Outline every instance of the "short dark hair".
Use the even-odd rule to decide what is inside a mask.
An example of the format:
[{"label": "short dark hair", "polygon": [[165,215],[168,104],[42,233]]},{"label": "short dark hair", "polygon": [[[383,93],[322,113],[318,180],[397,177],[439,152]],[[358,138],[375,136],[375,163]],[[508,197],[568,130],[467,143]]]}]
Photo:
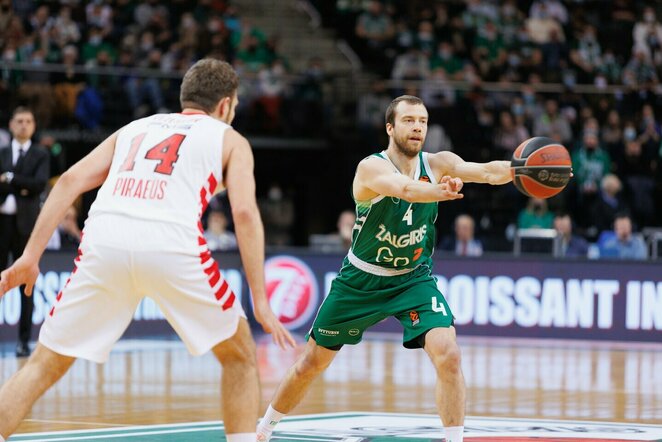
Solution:
[{"label": "short dark hair", "polygon": [[404,101],[409,104],[416,105],[424,105],[423,100],[418,97],[410,95],[403,95],[394,99],[389,105],[386,111],[385,118],[386,124],[394,125],[395,121],[396,109],[399,103]]},{"label": "short dark hair", "polygon": [[34,113],[31,108],[30,108],[26,106],[17,106],[13,111],[11,117],[11,119],[13,119],[19,114],[25,113],[29,113],[33,115],[34,118]]},{"label": "short dark hair", "polygon": [[219,101],[227,97],[232,97],[237,91],[239,84],[239,79],[237,74],[231,65],[227,62],[209,58],[197,61],[186,73],[183,79],[180,92],[180,103],[183,108],[189,107],[202,110],[208,113],[213,112]]}]

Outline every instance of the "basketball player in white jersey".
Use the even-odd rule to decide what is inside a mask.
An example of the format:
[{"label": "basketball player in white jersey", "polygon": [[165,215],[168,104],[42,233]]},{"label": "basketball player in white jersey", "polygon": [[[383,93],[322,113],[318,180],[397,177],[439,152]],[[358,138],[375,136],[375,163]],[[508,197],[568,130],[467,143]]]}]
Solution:
[{"label": "basketball player in white jersey", "polygon": [[14,432],[35,401],[69,369],[76,357],[102,363],[129,324],[140,300],[147,295],[154,299],[193,355],[212,351],[222,365],[222,408],[226,434],[229,442],[254,442],[259,403],[259,385],[254,344],[243,309],[221,274],[205,243],[200,218],[216,189],[225,184],[230,199],[243,266],[252,292],[256,318],[279,346],[294,345],[293,339],[269,308],[264,281],[264,232],[256,202],[252,152],[248,141],[230,127],[237,102],[238,76],[229,64],[205,58],[190,68],[182,82],[180,99],[183,110],[180,114],[159,114],[137,120],[120,129],[62,175],[46,201],[22,257],[0,275],[0,295],[23,283],[30,294],[39,273],[38,262],[52,233],[78,195],[101,185],[96,201],[92,204],[72,276],[58,296],[41,330],[38,346],[29,361],[0,389],[0,442]]}]

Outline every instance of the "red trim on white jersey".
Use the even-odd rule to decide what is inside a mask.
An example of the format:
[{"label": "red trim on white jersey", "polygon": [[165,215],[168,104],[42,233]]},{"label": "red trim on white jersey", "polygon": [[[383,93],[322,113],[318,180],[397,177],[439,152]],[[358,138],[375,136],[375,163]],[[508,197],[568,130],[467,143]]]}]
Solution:
[{"label": "red trim on white jersey", "polygon": [[55,306],[61,299],[63,295],[63,291],[67,288],[73,276],[76,272],[78,268],[78,263],[80,262],[83,255],[82,248],[82,244],[84,233],[85,232],[81,232],[81,237],[78,249],[77,250],[77,255],[74,261],[74,267],[69,277],[65,283],[62,289],[61,289],[56,297],[55,303],[52,307],[49,313],[49,316],[53,316],[55,310]]},{"label": "red trim on white jersey", "polygon": [[[231,290],[228,283],[222,276],[218,265],[212,257],[211,252],[208,248],[206,240],[204,237],[204,230],[201,220],[198,220],[198,227],[200,234],[198,238],[198,244],[202,249],[200,253],[201,264],[205,273],[207,274],[207,279],[211,289],[214,290],[216,299],[222,304],[222,309],[226,310],[232,307],[236,298],[235,294]],[[200,193],[200,218],[207,208],[210,200],[218,184],[218,182],[212,173],[210,174],[207,181],[207,186],[201,188]]]}]

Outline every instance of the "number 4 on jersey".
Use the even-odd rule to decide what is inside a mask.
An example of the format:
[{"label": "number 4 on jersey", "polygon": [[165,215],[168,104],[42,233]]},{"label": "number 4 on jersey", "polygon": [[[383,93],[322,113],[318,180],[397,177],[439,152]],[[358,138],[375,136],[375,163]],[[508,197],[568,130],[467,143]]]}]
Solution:
[{"label": "number 4 on jersey", "polygon": [[407,225],[411,226],[412,224],[412,217],[413,213],[412,208],[412,204],[410,204],[402,220],[407,222]]},{"label": "number 4 on jersey", "polygon": [[[167,175],[171,175],[174,169],[174,165],[179,157],[179,149],[186,135],[180,134],[173,134],[147,151],[144,158],[152,160],[157,160],[160,162],[154,167],[154,172]],[[146,134],[142,133],[132,139],[130,151],[120,169],[120,172],[133,170],[135,163],[135,159],[138,150]]]}]

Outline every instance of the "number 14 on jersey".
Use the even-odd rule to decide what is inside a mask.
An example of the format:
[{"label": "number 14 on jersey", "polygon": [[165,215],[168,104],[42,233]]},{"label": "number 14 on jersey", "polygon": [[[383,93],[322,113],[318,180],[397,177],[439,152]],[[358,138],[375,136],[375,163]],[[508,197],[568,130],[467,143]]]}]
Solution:
[{"label": "number 14 on jersey", "polygon": [[[179,157],[179,149],[186,136],[183,134],[173,134],[148,150],[145,155],[145,159],[158,161],[154,169],[154,172],[166,175],[171,175],[174,169],[174,166]],[[146,134],[142,133],[133,138],[131,142],[131,146],[126,158],[118,172],[132,171],[135,165],[136,157],[138,151],[143,141]]]}]

